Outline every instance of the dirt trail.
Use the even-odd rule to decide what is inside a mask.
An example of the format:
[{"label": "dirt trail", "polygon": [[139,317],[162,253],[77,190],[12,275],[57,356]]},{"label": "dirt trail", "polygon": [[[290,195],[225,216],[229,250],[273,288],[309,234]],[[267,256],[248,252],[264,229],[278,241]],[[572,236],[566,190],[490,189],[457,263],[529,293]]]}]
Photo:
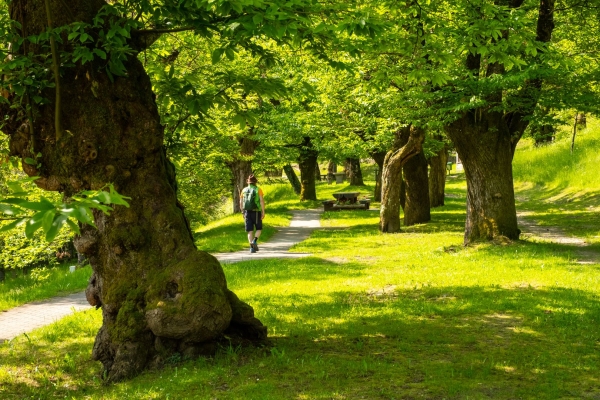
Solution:
[{"label": "dirt trail", "polygon": [[520,212],[517,214],[519,226],[525,235],[540,238],[547,241],[568,246],[572,246],[578,264],[596,264],[600,263],[600,254],[589,246],[586,241],[578,237],[568,236],[561,228],[554,226],[541,226],[537,224],[535,220],[529,217],[526,212]]}]

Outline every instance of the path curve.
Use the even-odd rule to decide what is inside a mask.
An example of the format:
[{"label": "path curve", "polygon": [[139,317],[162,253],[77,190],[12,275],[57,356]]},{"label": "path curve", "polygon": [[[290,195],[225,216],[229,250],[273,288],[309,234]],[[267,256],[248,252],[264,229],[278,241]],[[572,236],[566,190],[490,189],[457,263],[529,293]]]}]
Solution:
[{"label": "path curve", "polygon": [[[74,312],[91,308],[86,299],[84,291],[67,296],[58,297],[36,302],[29,303],[0,313],[0,343],[11,339],[25,332],[48,325]],[[259,244],[259,253],[252,254],[246,251],[212,254],[222,263],[231,263],[251,260],[277,258],[299,258],[311,255],[307,253],[290,253],[289,249],[294,245],[308,238],[313,230],[320,227],[320,210],[299,210],[292,212],[293,216],[290,226],[279,228],[277,233],[267,242]]]},{"label": "path curve", "polygon": [[523,231],[526,234],[544,239],[550,242],[574,247],[574,252],[577,257],[577,264],[596,264],[600,262],[600,254],[589,248],[585,248],[590,245],[583,239],[572,236],[568,236],[561,228],[554,226],[542,226],[537,224],[533,219],[529,218],[526,212],[519,212],[517,214],[519,226]]}]

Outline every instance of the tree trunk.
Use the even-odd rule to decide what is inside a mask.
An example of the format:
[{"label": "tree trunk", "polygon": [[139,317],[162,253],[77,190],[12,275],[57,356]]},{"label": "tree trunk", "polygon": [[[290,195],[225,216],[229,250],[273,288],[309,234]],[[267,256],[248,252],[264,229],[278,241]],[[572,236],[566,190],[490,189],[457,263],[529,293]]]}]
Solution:
[{"label": "tree trunk", "polygon": [[5,269],[4,267],[0,267],[0,282],[3,282],[5,279]]},{"label": "tree trunk", "polygon": [[301,185],[299,180],[292,166],[288,164],[283,168],[286,175],[295,193],[299,195],[301,192]]},{"label": "tree trunk", "polygon": [[300,148],[298,161],[301,174],[301,187],[300,200],[317,200],[316,194],[315,175],[315,167],[317,163],[318,152],[315,149],[311,141],[310,137],[305,137]]},{"label": "tree trunk", "polygon": [[232,176],[232,183],[233,189],[232,193],[233,201],[233,213],[239,213],[242,211],[240,207],[240,195],[243,188],[247,186],[246,182],[248,177],[252,172],[252,159],[259,142],[252,139],[253,130],[251,129],[248,136],[239,139],[240,151],[239,155],[235,157],[235,159],[227,164],[231,170]]},{"label": "tree trunk", "polygon": [[321,181],[321,173],[320,168],[317,161],[317,163],[315,165],[315,180],[317,181]]},{"label": "tree trunk", "polygon": [[[220,340],[240,342],[265,340],[266,328],[254,317],[252,308],[238,299],[228,288],[222,268],[214,257],[195,248],[190,229],[176,196],[175,168],[166,156],[163,146],[163,130],[149,79],[140,61],[133,55],[125,62],[127,77],[115,77],[113,82],[103,73],[104,63],[63,67],[61,76],[62,116],[66,135],[56,140],[54,104],[38,106],[35,121],[19,121],[18,109],[0,105],[0,115],[10,115],[3,130],[10,135],[10,152],[24,159],[41,153],[39,169],[23,162],[23,169],[30,176],[41,176],[35,183],[43,189],[62,192],[69,195],[84,189],[99,189],[112,181],[120,193],[131,197],[129,209],[118,205],[110,215],[94,212],[96,228],[84,226],[75,241],[76,249],[89,259],[93,272],[86,294],[89,304],[102,308],[103,322],[93,347],[92,358],[102,362],[108,381],[115,381],[136,375],[149,366],[159,365],[174,353],[189,356],[214,353]],[[22,0],[9,3],[10,14],[23,28],[22,36],[36,35],[47,30],[43,0]],[[90,23],[104,2],[76,0],[70,3],[79,21]],[[70,23],[69,14],[56,11],[57,26]],[[64,8],[63,2],[51,0],[50,5],[55,11]],[[54,99],[54,89],[47,89],[44,97]],[[43,47],[31,46],[24,51],[46,51]],[[92,94],[90,87],[100,88]]]},{"label": "tree trunk", "polygon": [[360,163],[360,159],[356,158],[347,158],[345,164],[350,185],[357,186],[364,186],[364,183]]},{"label": "tree trunk", "polygon": [[403,176],[406,187],[406,202],[404,208],[404,222],[405,226],[409,226],[421,223],[429,222],[431,220],[430,209],[429,187],[428,182],[428,167],[427,160],[423,152],[420,152],[405,163],[403,167]]},{"label": "tree trunk", "polygon": [[422,146],[424,138],[424,129],[410,125],[396,132],[396,136],[392,150],[388,152],[385,158],[382,173],[382,196],[380,214],[380,231],[386,233],[391,233],[400,231],[400,202],[401,176],[402,168],[409,159],[422,151]]},{"label": "tree trunk", "polygon": [[517,226],[512,170],[512,150],[511,137],[503,116],[496,112],[486,112],[482,113],[475,111],[455,122],[449,127],[448,132],[456,147],[457,152],[463,164],[467,183],[467,216],[465,230],[465,244],[480,240],[491,240],[498,236],[503,236],[515,240],[519,238],[520,231]]},{"label": "tree trunk", "polygon": [[[465,229],[465,244],[482,240],[491,240],[501,235],[514,240],[519,238],[520,231],[517,224],[512,171],[512,160],[518,143],[528,125],[540,98],[543,81],[540,77],[525,80],[520,90],[515,92],[506,92],[500,89],[485,96],[488,105],[484,108],[472,109],[464,113],[447,127],[447,133],[456,146],[457,152],[463,164],[467,181],[467,215]],[[554,28],[555,0],[544,0],[539,2],[539,9],[536,33],[536,41],[546,43],[550,42]],[[478,79],[481,73],[482,61],[480,55],[468,54],[466,64],[474,79]],[[506,73],[502,63],[487,63],[487,76]],[[505,114],[499,110],[502,104],[520,104],[517,109]],[[509,32],[505,31],[503,37],[508,37]],[[510,7],[518,7],[517,1]]]},{"label": "tree trunk", "polygon": [[445,145],[437,154],[429,159],[430,170],[429,175],[429,195],[431,208],[444,206],[445,198],[445,186],[447,171],[448,151]]},{"label": "tree trunk", "polygon": [[532,134],[535,142],[535,146],[541,146],[545,144],[551,143],[554,141],[556,129],[551,125],[543,125],[536,128]]},{"label": "tree trunk", "polygon": [[337,164],[334,162],[330,161],[328,164],[328,174],[333,174],[337,173]]},{"label": "tree trunk", "polygon": [[373,152],[370,154],[377,165],[376,181],[374,193],[374,201],[379,202],[381,201],[382,177],[383,166],[386,154],[386,152]]}]

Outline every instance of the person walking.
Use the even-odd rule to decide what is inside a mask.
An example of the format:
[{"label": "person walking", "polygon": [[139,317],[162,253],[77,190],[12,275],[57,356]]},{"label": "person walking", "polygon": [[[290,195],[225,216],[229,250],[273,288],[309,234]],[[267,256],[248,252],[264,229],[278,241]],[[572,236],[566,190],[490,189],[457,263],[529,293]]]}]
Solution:
[{"label": "person walking", "polygon": [[[245,227],[250,245],[250,253],[255,253],[259,250],[258,247],[257,242],[262,230],[262,221],[265,216],[265,204],[263,191],[257,186],[258,180],[253,174],[249,175],[247,180],[248,186],[243,189],[240,198],[240,207],[243,211],[245,222]],[[253,232],[255,228],[257,232]]]}]

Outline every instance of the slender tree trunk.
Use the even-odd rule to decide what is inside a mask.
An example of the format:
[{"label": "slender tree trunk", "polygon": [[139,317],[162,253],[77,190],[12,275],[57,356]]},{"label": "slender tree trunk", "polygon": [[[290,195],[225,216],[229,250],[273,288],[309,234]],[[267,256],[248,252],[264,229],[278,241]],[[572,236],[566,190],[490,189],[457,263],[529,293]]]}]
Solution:
[{"label": "slender tree trunk", "polygon": [[333,174],[337,173],[337,164],[334,162],[330,161],[328,164],[328,174]]},{"label": "slender tree trunk", "polygon": [[300,148],[298,161],[301,174],[301,187],[300,200],[317,200],[316,194],[315,175],[315,167],[317,163],[318,152],[315,149],[311,141],[310,137],[305,137]]},{"label": "slender tree trunk", "polygon": [[347,169],[347,173],[349,180],[350,185],[359,186],[364,186],[364,183],[360,163],[360,159],[356,158],[347,158],[345,164]]},{"label": "slender tree trunk", "polygon": [[385,158],[382,174],[382,195],[380,215],[380,231],[386,233],[391,233],[400,231],[400,200],[401,178],[402,167],[409,159],[422,151],[422,145],[424,138],[424,129],[410,125],[397,130],[395,141],[392,150],[388,152]]},{"label": "slender tree trunk", "polygon": [[284,166],[284,171],[295,193],[299,195],[301,192],[301,184],[292,166],[288,164]]},{"label": "slender tree trunk", "polygon": [[428,182],[428,165],[424,153],[420,152],[405,163],[403,167],[403,175],[406,188],[406,201],[404,209],[404,224],[408,226],[431,221],[430,208],[429,187]]},{"label": "slender tree trunk", "polygon": [[379,202],[381,201],[382,177],[383,166],[386,154],[386,152],[372,152],[370,155],[376,163],[378,168],[377,167],[376,181],[374,193],[374,201]]},{"label": "slender tree trunk", "polygon": [[240,193],[247,184],[246,181],[248,177],[252,172],[252,159],[259,142],[252,139],[253,130],[251,129],[248,136],[239,139],[240,151],[238,156],[233,161],[228,163],[230,169],[232,174],[233,192],[232,190],[233,204],[233,213],[239,213],[242,211],[240,207]]},{"label": "slender tree trunk", "polygon": [[429,175],[429,189],[430,205],[432,208],[444,206],[445,198],[445,187],[447,171],[448,153],[446,146],[444,146],[437,154],[429,159],[430,170]]},{"label": "slender tree trunk", "polygon": [[0,267],[0,282],[3,282],[5,279],[5,269],[4,267]]},{"label": "slender tree trunk", "polygon": [[[86,294],[90,304],[102,308],[103,322],[93,347],[92,358],[102,362],[108,381],[115,381],[136,375],[149,366],[157,366],[175,353],[187,356],[215,353],[219,341],[240,343],[265,339],[267,330],[253,315],[253,310],[228,289],[222,268],[214,257],[196,249],[184,213],[177,200],[174,165],[167,159],[163,146],[163,131],[149,78],[134,54],[125,62],[127,77],[115,77],[113,83],[103,72],[105,64],[65,67],[61,70],[62,125],[68,134],[57,141],[55,130],[55,110],[53,104],[39,106],[35,121],[18,121],[17,109],[0,106],[0,114],[9,116],[3,129],[10,137],[10,154],[26,158],[40,153],[41,170],[23,162],[23,169],[30,176],[41,176],[35,183],[43,189],[71,194],[84,189],[99,189],[112,181],[120,193],[131,197],[129,208],[119,206],[109,215],[94,213],[97,229],[85,225],[75,240],[76,249],[89,259],[93,272]],[[10,14],[23,28],[22,36],[36,35],[46,31],[43,0],[21,0],[9,3]],[[70,2],[78,20],[90,23],[104,2],[75,0]],[[56,12],[56,27],[70,23],[69,14]],[[55,10],[65,6],[63,2],[50,1]],[[44,97],[53,99],[54,89],[48,89]],[[24,51],[47,51],[37,45]],[[89,88],[93,85],[102,88],[92,95]]]},{"label": "slender tree trunk", "polygon": [[321,173],[320,168],[317,161],[317,163],[315,165],[315,180],[317,181],[321,181]]}]

